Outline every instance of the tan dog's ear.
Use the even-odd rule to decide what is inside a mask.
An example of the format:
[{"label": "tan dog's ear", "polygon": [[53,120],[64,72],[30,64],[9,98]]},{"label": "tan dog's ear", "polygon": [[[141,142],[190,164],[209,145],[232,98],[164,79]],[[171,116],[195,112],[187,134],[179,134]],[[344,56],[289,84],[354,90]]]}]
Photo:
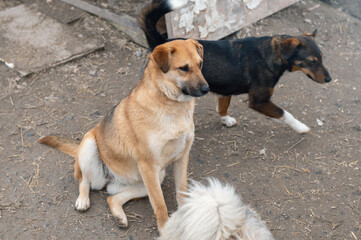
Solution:
[{"label": "tan dog's ear", "polygon": [[174,53],[175,49],[171,47],[168,47],[161,45],[159,46],[158,46],[154,49],[151,57],[157,64],[160,69],[165,73],[169,71],[170,66],[171,54]]},{"label": "tan dog's ear", "polygon": [[284,40],[281,45],[282,45],[282,52],[285,58],[288,59],[301,47],[301,43],[298,39],[294,38],[290,38],[285,40]]},{"label": "tan dog's ear", "polygon": [[190,41],[196,46],[198,54],[199,54],[202,59],[203,59],[203,53],[204,55],[203,47],[199,42],[194,39],[189,39],[189,41]]}]

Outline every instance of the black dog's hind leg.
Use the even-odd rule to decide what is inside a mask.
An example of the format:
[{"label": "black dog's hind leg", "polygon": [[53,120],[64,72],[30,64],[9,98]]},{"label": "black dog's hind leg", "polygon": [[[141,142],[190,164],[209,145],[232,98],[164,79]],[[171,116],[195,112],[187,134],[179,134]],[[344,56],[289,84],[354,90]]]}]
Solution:
[{"label": "black dog's hind leg", "polygon": [[279,120],[288,125],[297,132],[301,134],[309,132],[310,128],[301,122],[294,118],[292,114],[280,108],[276,104],[272,103],[270,99],[273,93],[273,88],[269,88],[267,89],[263,89],[252,92],[249,93],[249,107],[263,114],[276,120]]}]

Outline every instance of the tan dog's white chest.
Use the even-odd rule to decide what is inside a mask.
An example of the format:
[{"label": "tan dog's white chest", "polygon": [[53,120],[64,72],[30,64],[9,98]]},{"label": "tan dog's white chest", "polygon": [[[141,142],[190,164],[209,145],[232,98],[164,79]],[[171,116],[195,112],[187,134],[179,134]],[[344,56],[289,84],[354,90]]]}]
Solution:
[{"label": "tan dog's white chest", "polygon": [[187,130],[169,129],[165,129],[156,133],[152,134],[149,138],[149,144],[151,151],[154,155],[157,160],[158,158],[158,163],[161,168],[165,168],[169,164],[174,161],[178,159],[183,153],[187,144],[190,140],[192,143],[194,136],[194,127],[190,126]]}]

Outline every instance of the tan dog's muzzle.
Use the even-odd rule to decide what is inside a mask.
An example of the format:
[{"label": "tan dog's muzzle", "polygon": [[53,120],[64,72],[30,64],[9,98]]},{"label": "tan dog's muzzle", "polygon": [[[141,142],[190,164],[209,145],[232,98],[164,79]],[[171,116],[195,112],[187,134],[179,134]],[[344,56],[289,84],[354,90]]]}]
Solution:
[{"label": "tan dog's muzzle", "polygon": [[199,69],[199,74],[195,74],[197,75],[194,77],[198,79],[193,79],[189,81],[185,82],[181,89],[183,94],[188,95],[194,97],[198,97],[202,96],[206,94],[210,91],[209,85],[208,84],[204,78],[200,70]]}]

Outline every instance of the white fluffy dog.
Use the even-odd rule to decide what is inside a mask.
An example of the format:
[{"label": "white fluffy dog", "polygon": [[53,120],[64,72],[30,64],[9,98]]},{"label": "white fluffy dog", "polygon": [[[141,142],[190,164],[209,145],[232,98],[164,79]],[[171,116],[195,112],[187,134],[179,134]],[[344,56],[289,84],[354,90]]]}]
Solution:
[{"label": "white fluffy dog", "polygon": [[158,240],[253,240],[274,240],[273,236],[266,226],[261,220],[258,214],[248,206],[243,203],[240,196],[236,194],[234,188],[227,184],[221,184],[217,179],[208,178],[208,186],[196,182],[192,182],[189,191],[185,194],[184,203],[177,211],[173,213],[163,229],[162,234]]}]

